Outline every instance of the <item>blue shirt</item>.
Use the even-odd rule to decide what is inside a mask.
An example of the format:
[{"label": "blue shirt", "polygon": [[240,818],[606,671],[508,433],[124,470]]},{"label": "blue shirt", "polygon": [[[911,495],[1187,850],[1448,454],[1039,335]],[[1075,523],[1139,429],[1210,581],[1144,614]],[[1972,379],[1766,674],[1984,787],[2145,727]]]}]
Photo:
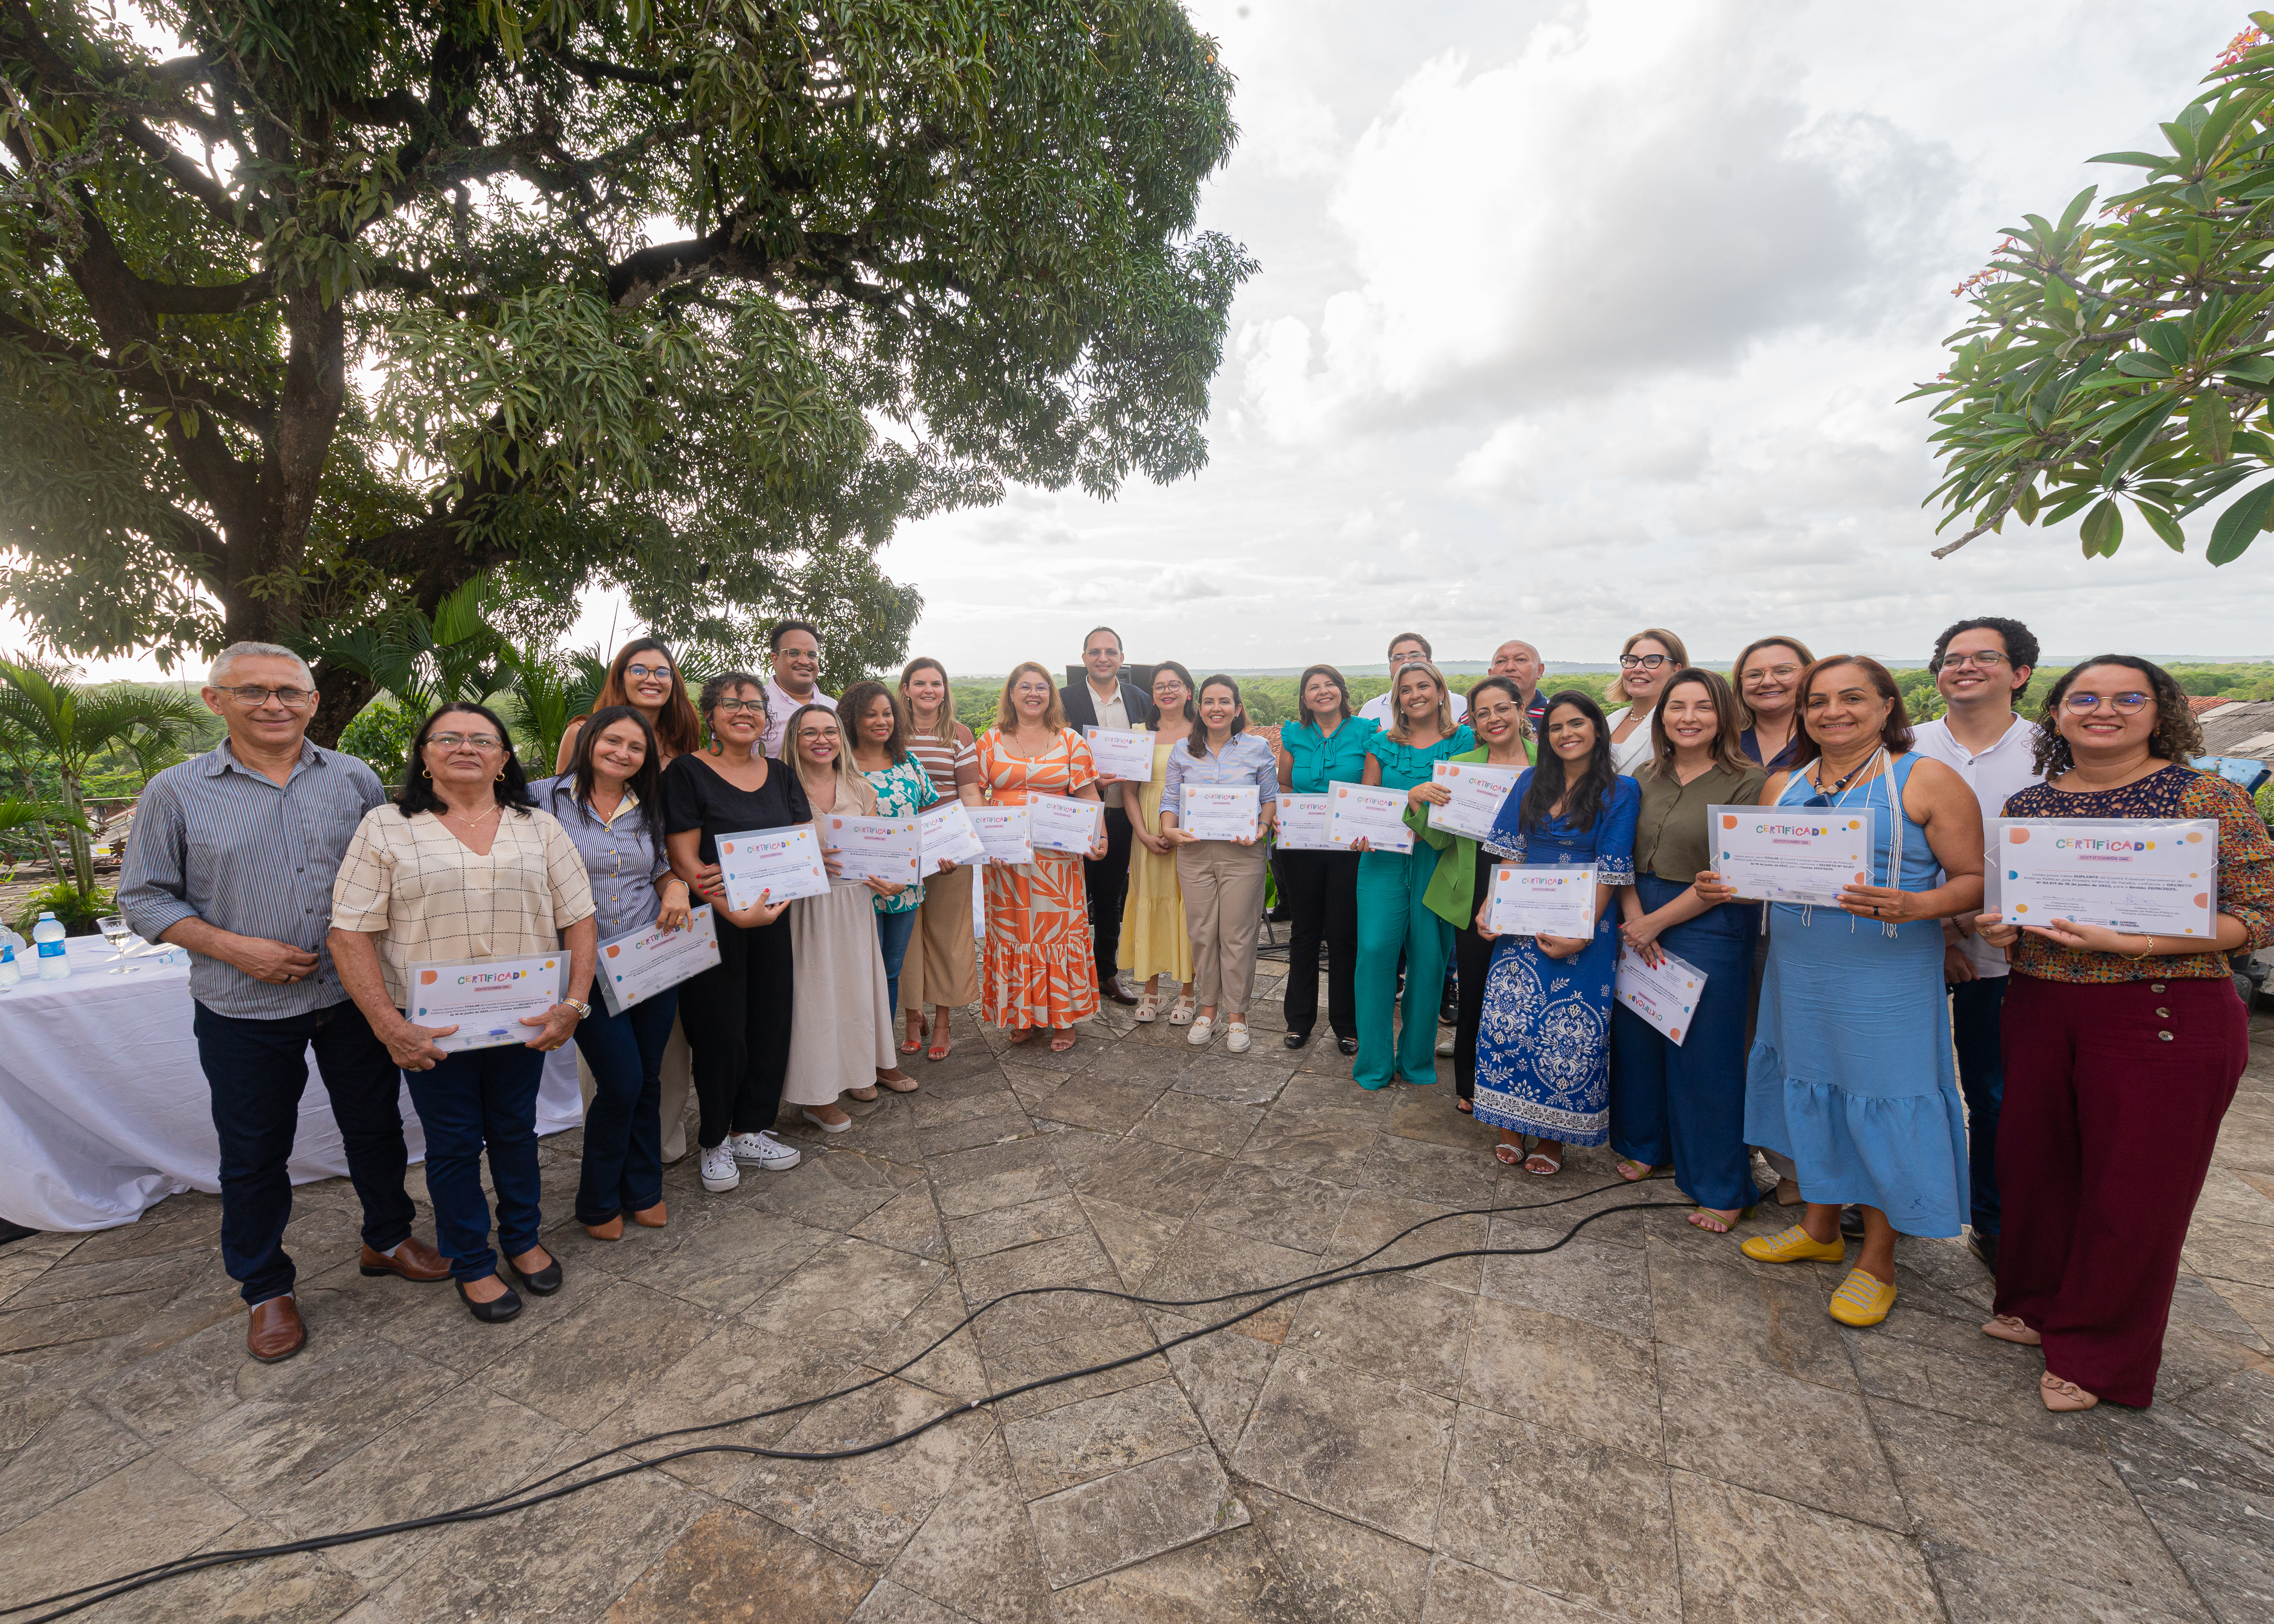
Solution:
[{"label": "blue shirt", "polygon": [[575,801],[573,773],[533,782],[529,787],[540,809],[553,815],[585,863],[600,940],[604,941],[653,926],[661,906],[657,886],[669,871],[660,808],[653,808],[654,816],[628,790],[612,818],[604,821],[596,809]]},{"label": "blue shirt", "polygon": [[1331,782],[1358,783],[1361,780],[1365,755],[1379,727],[1371,718],[1353,717],[1344,719],[1332,734],[1322,733],[1313,721],[1284,725],[1280,729],[1279,742],[1291,758],[1291,793],[1304,794],[1326,793]]},{"label": "blue shirt", "polygon": [[1186,783],[1224,786],[1255,786],[1258,789],[1259,830],[1261,808],[1276,801],[1278,793],[1276,752],[1260,734],[1246,732],[1231,736],[1221,751],[1196,757],[1190,748],[1196,741],[1205,745],[1204,734],[1198,728],[1186,740],[1178,741],[1169,749],[1164,787],[1158,808],[1163,816],[1180,814],[1182,787]]},{"label": "blue shirt", "polygon": [[191,990],[195,1000],[223,1017],[275,1020],[328,1008],[346,999],[326,947],[336,871],[365,815],[387,799],[375,773],[360,759],[305,743],[284,785],[237,763],[225,738],[210,754],[167,768],[151,778],[137,805],[121,875],[117,905],[137,934],[152,942],[184,920],[197,919],[231,934],[277,941],[318,954],[318,969],[305,980],[287,984],[265,983],[215,958],[192,954]]}]

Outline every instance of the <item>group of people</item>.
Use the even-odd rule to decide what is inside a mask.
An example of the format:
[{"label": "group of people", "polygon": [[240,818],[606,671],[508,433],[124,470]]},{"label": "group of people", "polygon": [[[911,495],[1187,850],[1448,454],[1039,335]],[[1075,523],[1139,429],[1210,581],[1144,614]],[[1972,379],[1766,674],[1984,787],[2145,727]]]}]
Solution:
[{"label": "group of people", "polygon": [[[154,778],[134,823],[119,899],[139,932],[191,951],[197,1034],[221,1139],[224,1261],[248,1304],[253,1357],[288,1357],[305,1342],[282,1237],[290,1202],[285,1168],[312,1046],[339,1122],[364,1216],[364,1272],[456,1284],[477,1320],[510,1318],[526,1292],[557,1291],[562,1270],[540,1242],[534,1104],[545,1052],[574,1041],[590,1085],[576,1217],[597,1239],[666,1222],[661,1166],[691,1085],[705,1190],[801,1159],[773,1131],[786,1104],[825,1135],[852,1125],[845,1102],[918,1087],[900,1058],[952,1053],[956,1009],[1059,1051],[1108,997],[1233,1054],[1247,1051],[1268,864],[1291,921],[1284,1043],[1310,1044],[1324,974],[1328,1025],[1358,1086],[1431,1086],[1449,1054],[1453,1108],[1495,1132],[1500,1162],[1552,1177],[1570,1147],[1610,1146],[1624,1179],[1671,1177],[1701,1229],[1725,1235],[1772,1199],[1797,1220],[1741,1243],[1760,1262],[1856,1261],[1829,1302],[1843,1324],[1877,1325],[1896,1301],[1895,1237],[1967,1237],[1999,1279],[1989,1335],[2043,1348],[2048,1408],[2149,1402],[2186,1230],[2248,1044],[2226,956],[2274,943],[2274,840],[2240,790],[2187,765],[2202,738],[2178,684],[2150,661],[2103,655],[2064,673],[2033,720],[2015,713],[2039,650],[2019,621],[1984,616],[1945,631],[1931,662],[1946,714],[1915,726],[1886,667],[1775,635],[1749,644],[1727,675],[1694,665],[1674,632],[1647,628],[1622,647],[1614,710],[1578,688],[1545,693],[1539,649],[1512,638],[1463,695],[1415,633],[1391,642],[1389,691],[1360,706],[1333,665],[1309,666],[1276,741],[1250,726],[1237,680],[1162,661],[1141,689],[1110,627],[1085,638],[1079,681],[1020,664],[981,735],[956,720],[947,670],[929,658],[833,698],[819,691],[819,634],[797,620],[772,629],[771,673],[721,672],[693,695],[666,647],[643,637],[617,653],[594,710],[568,730],[551,777],[530,782],[504,723],[480,704],[447,703],[424,722],[391,800],[365,763],[306,741],[314,684],[290,650],[239,643],[216,659],[203,696],[229,730],[213,753]],[[1985,820],[1998,816],[2216,819],[2219,828],[2216,938],[2149,936],[2057,921],[2019,928],[1983,905]],[[729,906],[717,843],[738,832],[1042,796],[1102,802],[1088,851],[933,868],[908,885],[832,875],[825,896]],[[1709,807],[1837,808],[1871,824],[1870,868],[1828,908],[1745,902],[1713,868]],[[412,965],[561,952],[568,990],[516,1046],[451,1049],[409,1017]],[[588,1002],[599,944],[712,909],[719,964],[617,1014]],[[1411,850],[1270,850],[1277,800],[1344,784],[1404,791]],[[1505,861],[1594,869],[1592,935],[1501,936],[1491,927],[1492,868]],[[1705,973],[1686,1033],[1672,1040],[1614,997],[1621,953]],[[1432,826],[1442,763],[1507,768],[1515,782],[1481,839]],[[1254,787],[1254,832],[1209,839],[1185,827],[1187,793],[1201,786]],[[412,1236],[397,1077],[424,1124],[437,1244]],[[1149,732],[1153,770],[1142,781],[1101,774],[1086,728]],[[1756,1185],[1755,1151],[1779,1178],[1772,1198]]]}]

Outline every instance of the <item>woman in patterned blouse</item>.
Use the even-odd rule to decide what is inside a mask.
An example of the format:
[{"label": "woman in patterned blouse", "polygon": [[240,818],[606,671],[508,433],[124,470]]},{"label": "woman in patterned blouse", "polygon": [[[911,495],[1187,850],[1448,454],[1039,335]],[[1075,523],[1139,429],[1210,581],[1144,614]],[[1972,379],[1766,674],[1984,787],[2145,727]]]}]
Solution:
[{"label": "woman in patterned blouse", "polygon": [[2221,1124],[2248,1058],[2247,1014],[2234,989],[2225,955],[2274,943],[2274,844],[2248,797],[2235,786],[2184,765],[2203,743],[2178,683],[2157,665],[2131,657],[2097,656],[2058,680],[2045,701],[2036,765],[2047,779],[2008,798],[2008,817],[2215,819],[2218,824],[2218,910],[2211,942],[2059,921],[2015,928],[1994,912],[1979,916],[1985,941],[2011,949],[2012,974],[2003,1023],[2005,1086],[1998,1164],[2005,1208],[1993,1319],[1982,1327],[1992,1337],[2044,1348],[2043,1402],[2052,1411],[2087,1410],[2104,1399],[2144,1408],[2151,1400],[2183,1244]]}]

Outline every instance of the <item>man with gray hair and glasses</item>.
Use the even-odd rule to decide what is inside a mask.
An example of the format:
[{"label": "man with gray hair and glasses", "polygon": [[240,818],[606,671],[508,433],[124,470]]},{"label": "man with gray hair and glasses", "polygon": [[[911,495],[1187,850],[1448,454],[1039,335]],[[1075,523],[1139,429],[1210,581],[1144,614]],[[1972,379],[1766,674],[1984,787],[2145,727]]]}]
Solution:
[{"label": "man with gray hair and glasses", "polygon": [[264,1363],[297,1354],[307,1336],[294,1296],[296,1267],[282,1242],[292,1204],[288,1168],[312,1045],[363,1212],[361,1272],[429,1283],[448,1278],[448,1266],[433,1246],[413,1236],[397,1067],[341,983],[325,947],[335,873],[363,816],[386,798],[375,773],[363,762],[305,741],[317,697],[309,667],[293,650],[272,643],[237,643],[215,659],[201,700],[225,722],[228,735],[210,754],[169,767],[149,780],[136,810],[118,890],[120,909],[142,937],[182,946],[191,952],[194,1026],[219,1141],[223,1263],[249,1307],[248,1352]]}]

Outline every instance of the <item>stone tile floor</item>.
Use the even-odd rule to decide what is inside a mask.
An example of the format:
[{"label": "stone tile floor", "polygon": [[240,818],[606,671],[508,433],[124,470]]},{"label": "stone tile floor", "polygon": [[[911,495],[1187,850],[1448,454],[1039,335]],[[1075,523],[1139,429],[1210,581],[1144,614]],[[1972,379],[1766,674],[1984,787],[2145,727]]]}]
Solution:
[{"label": "stone tile floor", "polygon": [[0,1248],[0,1607],[186,1553],[304,1537],[499,1495],[625,1440],[822,1395],[903,1365],[985,1300],[1034,1285],[1091,1284],[1175,1302],[1148,1308],[1091,1296],[1020,1297],[865,1391],[712,1436],[817,1451],[869,1440],[1050,1373],[1139,1355],[1114,1372],[1015,1394],[889,1451],[831,1464],[704,1453],[510,1518],[189,1576],[82,1616],[417,1624],[437,1620],[1038,1624],[1081,1620],[1771,1621],[2260,1620],[2274,1615],[2274,1026],[2265,1016],[2193,1230],[2155,1408],[2053,1418],[2037,1402],[2037,1356],[1979,1336],[1990,1282],[1957,1244],[1905,1243],[1901,1303],[1881,1328],[1848,1333],[1823,1312],[1838,1271],[1758,1267],[1665,1211],[1618,1214],[1541,1257],[1459,1258],[1270,1305],[1234,1328],[1155,1351],[1224,1311],[1193,1300],[1290,1280],[1351,1259],[1433,1214],[1492,1206],[1396,1244],[1389,1259],[1553,1241],[1576,1214],[1621,1200],[1607,1153],[1579,1153],[1554,1181],[1501,1170],[1441,1086],[1363,1094],[1326,1037],[1291,1054],[1266,1013],[1245,1059],[1111,1010],[1065,1057],[973,1027],[914,1096],[886,1100],[794,1171],[707,1196],[689,1160],[669,1170],[670,1228],[599,1245],[568,1220],[576,1136],[546,1142],[547,1209],[569,1286],[501,1328],[477,1326],[448,1290],[358,1275],[353,1198],[343,1181],[301,1190],[292,1233],[312,1341],[300,1358],[266,1368],[243,1357],[241,1313],[217,1259],[215,1199],[171,1199],[130,1228]]}]

